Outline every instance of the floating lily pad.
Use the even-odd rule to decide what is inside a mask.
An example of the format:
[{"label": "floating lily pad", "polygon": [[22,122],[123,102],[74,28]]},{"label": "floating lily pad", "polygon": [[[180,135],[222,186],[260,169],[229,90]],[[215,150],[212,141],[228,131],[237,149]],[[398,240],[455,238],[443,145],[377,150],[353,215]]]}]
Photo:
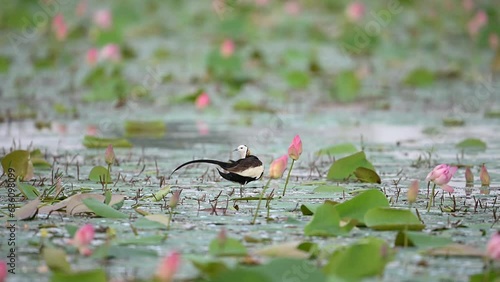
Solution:
[{"label": "floating lily pad", "polygon": [[31,161],[29,151],[23,150],[16,150],[6,155],[1,161],[2,166],[5,174],[10,178],[16,179],[18,177],[24,180],[30,180],[33,176],[33,165]]},{"label": "floating lily pad", "polygon": [[226,238],[222,241],[216,238],[210,242],[209,247],[209,254],[216,256],[243,256],[247,255],[247,250],[245,246],[238,240],[233,238]]},{"label": "floating lily pad", "polygon": [[101,202],[93,198],[87,198],[82,200],[83,203],[93,212],[97,215],[102,217],[109,218],[128,218],[129,216],[117,210],[112,207]]},{"label": "floating lily pad", "polygon": [[233,105],[233,109],[236,111],[251,112],[264,112],[273,113],[276,111],[275,110],[265,105],[256,104],[250,101],[246,100],[240,100]]},{"label": "floating lily pad", "polygon": [[439,247],[448,245],[454,242],[450,239],[452,238],[438,236],[424,233],[423,232],[405,231],[401,231],[397,234],[395,242],[395,246],[400,246],[404,247],[405,246],[412,247],[414,246],[420,248],[424,248]]},{"label": "floating lily pad", "polygon": [[313,191],[313,193],[342,193],[347,191],[348,190],[344,187],[335,185],[323,185],[316,187]]},{"label": "floating lily pad", "polygon": [[49,269],[53,272],[62,274],[67,273],[71,273],[71,267],[67,259],[67,256],[64,250],[58,248],[50,247],[45,247],[42,251],[42,256]]},{"label": "floating lily pad", "polygon": [[374,171],[370,169],[363,167],[359,167],[355,169],[354,174],[357,178],[359,180],[362,182],[367,183],[376,183],[380,184],[381,182],[380,176]]},{"label": "floating lily pad", "polygon": [[425,255],[451,257],[449,256],[458,257],[477,257],[479,258],[484,256],[485,252],[482,250],[472,246],[461,244],[453,243],[455,244],[450,244],[445,246],[433,248],[425,251]]},{"label": "floating lily pad", "polygon": [[115,148],[128,148],[132,147],[132,143],[131,142],[124,138],[103,138],[87,135],[86,134],[83,141],[83,145],[88,148],[106,148],[111,144]]},{"label": "floating lily pad", "polygon": [[335,207],[341,219],[354,221],[358,225],[364,225],[365,221],[365,214],[370,210],[374,208],[385,207],[389,207],[389,203],[385,195],[380,191],[376,189],[372,189],[363,191],[351,199],[337,205]]},{"label": "floating lily pad", "polygon": [[455,145],[457,146],[455,147],[463,151],[470,152],[472,151],[481,152],[486,150],[487,146],[485,142],[479,139],[475,138],[467,138]]},{"label": "floating lily pad", "polygon": [[287,72],[284,76],[286,81],[290,87],[298,89],[306,88],[309,84],[310,79],[308,73],[302,71],[295,70]]},{"label": "floating lily pad", "polygon": [[373,208],[366,212],[364,219],[366,226],[375,230],[421,230],[425,227],[416,216],[410,210],[404,209],[387,208],[383,207]]},{"label": "floating lily pad", "polygon": [[364,151],[359,152],[354,154],[337,160],[333,163],[329,170],[327,175],[327,179],[337,181],[346,181],[349,177],[354,176],[354,172],[358,167],[362,167],[370,169],[374,171],[375,170],[372,164],[367,160]]},{"label": "floating lily pad", "polygon": [[443,125],[447,127],[460,127],[465,125],[465,121],[463,119],[451,118],[444,118],[443,121]]},{"label": "floating lily pad", "polygon": [[82,282],[104,282],[108,281],[105,270],[103,269],[97,269],[93,270],[89,270],[68,273],[60,272],[54,272],[54,273],[50,281],[53,282],[65,282],[69,281]]},{"label": "floating lily pad", "polygon": [[334,86],[331,92],[333,97],[341,102],[353,102],[357,98],[359,93],[361,89],[361,83],[355,72],[351,70],[346,70],[348,71],[343,71],[338,74],[335,79]]},{"label": "floating lily pad", "polygon": [[106,168],[102,166],[96,166],[94,167],[93,167],[89,174],[89,180],[101,183],[112,183],[111,175],[110,174],[107,168]]},{"label": "floating lily pad", "polygon": [[323,269],[325,273],[336,278],[331,281],[361,281],[363,278],[382,275],[388,262],[392,260],[392,251],[385,241],[379,238],[365,238],[353,244],[335,251]]},{"label": "floating lily pad", "polygon": [[324,236],[322,237],[344,235],[348,233],[355,226],[349,223],[347,224],[341,222],[341,218],[334,204],[327,202],[318,207],[314,213],[312,220],[305,226],[304,231],[305,236]]},{"label": "floating lily pad", "polygon": [[341,143],[343,144],[339,144],[321,149],[322,150],[317,151],[316,155],[332,155],[347,154],[351,154],[359,151],[357,149],[353,144],[349,143]]},{"label": "floating lily pad", "polygon": [[415,87],[424,87],[429,86],[433,84],[435,80],[435,74],[427,69],[423,68],[417,68],[412,71],[408,74],[404,80],[404,84]]},{"label": "floating lily pad", "polygon": [[163,137],[166,132],[166,126],[165,122],[161,121],[125,121],[125,135],[129,137],[132,136],[137,137],[135,136],[150,137]]}]

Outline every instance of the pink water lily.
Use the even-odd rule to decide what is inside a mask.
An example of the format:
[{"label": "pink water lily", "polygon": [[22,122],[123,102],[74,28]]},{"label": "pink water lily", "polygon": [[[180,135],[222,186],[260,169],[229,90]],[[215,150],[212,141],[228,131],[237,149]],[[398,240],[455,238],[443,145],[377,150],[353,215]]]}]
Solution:
[{"label": "pink water lily", "polygon": [[87,64],[91,66],[95,65],[98,61],[99,57],[99,50],[96,48],[92,48],[88,50],[86,54],[86,60]]},{"label": "pink water lily", "polygon": [[361,20],[364,17],[366,8],[364,4],[359,2],[354,2],[350,4],[349,4],[347,8],[346,9],[346,15],[349,20],[353,22],[357,22]]},{"label": "pink water lily", "polygon": [[54,17],[52,21],[52,29],[54,32],[57,40],[62,41],[66,39],[68,31],[67,25],[65,21],[64,16],[59,13],[54,16]]},{"label": "pink water lily", "polygon": [[96,11],[93,16],[93,20],[96,25],[100,28],[106,30],[111,28],[112,26],[112,16],[111,12],[107,9],[103,9]]},{"label": "pink water lily", "polygon": [[288,149],[288,156],[294,160],[298,160],[302,152],[302,143],[301,139],[299,135],[296,135],[293,140],[291,144]]},{"label": "pink water lily", "polygon": [[203,92],[197,97],[195,101],[195,105],[197,109],[201,110],[207,107],[210,103],[210,99],[209,95],[205,92]]},{"label": "pink water lily", "polygon": [[279,158],[273,161],[270,166],[270,178],[274,179],[278,179],[281,178],[287,166],[288,160],[288,155],[284,155]]},{"label": "pink water lily", "polygon": [[120,47],[116,44],[106,44],[100,51],[100,56],[101,58],[106,60],[113,61],[117,62],[121,60],[121,52]]},{"label": "pink water lily", "polygon": [[7,266],[6,262],[4,260],[0,260],[0,282],[5,282],[7,279],[7,272],[8,274]]},{"label": "pink water lily", "polygon": [[415,202],[416,202],[418,196],[419,188],[419,181],[414,179],[408,189],[407,196],[408,202],[411,204]]},{"label": "pink water lily", "polygon": [[480,175],[481,185],[484,186],[489,186],[490,184],[490,177],[488,172],[484,164],[483,164],[481,168]]},{"label": "pink water lily", "polygon": [[427,175],[426,180],[432,182],[436,185],[440,186],[443,190],[448,192],[450,193],[454,192],[454,189],[450,186],[448,184],[454,174],[457,170],[458,168],[454,166],[450,166],[446,164],[441,164],[437,166]]},{"label": "pink water lily", "polygon": [[156,277],[158,281],[165,282],[171,282],[180,265],[180,261],[181,257],[180,253],[173,251],[162,259],[162,260],[158,266],[156,273]]},{"label": "pink water lily", "polygon": [[105,152],[105,161],[108,165],[112,165],[115,161],[115,155],[114,151],[113,146],[112,144],[109,144]]},{"label": "pink water lily", "polygon": [[489,258],[495,260],[500,260],[500,231],[499,233],[498,231],[494,233],[490,239],[487,244],[487,248],[486,253]]},{"label": "pink water lily", "polygon": [[220,53],[222,56],[223,57],[228,58],[226,57],[230,57],[234,54],[235,48],[235,44],[233,40],[229,39],[225,39],[221,45],[220,48]]},{"label": "pink water lily", "polygon": [[79,250],[80,254],[87,256],[91,255],[92,251],[89,248],[89,246],[92,241],[94,237],[95,233],[93,225],[89,224],[85,224],[85,225],[79,228],[75,234],[73,239],[69,242]]}]

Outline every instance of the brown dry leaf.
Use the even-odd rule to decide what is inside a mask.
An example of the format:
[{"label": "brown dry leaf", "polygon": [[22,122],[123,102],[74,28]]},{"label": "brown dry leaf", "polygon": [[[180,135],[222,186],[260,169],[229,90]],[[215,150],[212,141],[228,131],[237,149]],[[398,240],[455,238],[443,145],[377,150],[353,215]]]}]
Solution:
[{"label": "brown dry leaf", "polygon": [[160,223],[168,227],[169,223],[169,217],[165,215],[159,214],[150,214],[145,216],[146,219]]},{"label": "brown dry leaf", "polygon": [[296,242],[288,242],[280,244],[268,246],[256,251],[255,254],[264,256],[273,257],[278,257],[293,258],[304,259],[309,258],[310,254],[298,249],[298,247],[302,242],[294,241]]},{"label": "brown dry leaf", "polygon": [[36,198],[15,211],[14,213],[15,217],[19,220],[30,219],[34,217],[37,214],[38,210],[38,206],[41,202],[39,198]]},{"label": "brown dry leaf", "polygon": [[474,247],[462,244],[455,243],[451,244],[441,247],[433,248],[428,250],[424,252],[424,254],[434,256],[448,256],[471,257],[484,257],[484,251]]},{"label": "brown dry leaf", "polygon": [[[82,201],[88,198],[93,198],[103,203],[105,199],[105,195],[87,193],[85,194],[77,194],[67,198],[59,203],[53,205],[45,206],[40,209],[40,213],[47,214],[57,210],[65,209],[67,215],[74,215],[82,213],[93,213]],[[119,203],[124,201],[125,197],[124,195],[112,195],[109,205],[111,206]]]}]

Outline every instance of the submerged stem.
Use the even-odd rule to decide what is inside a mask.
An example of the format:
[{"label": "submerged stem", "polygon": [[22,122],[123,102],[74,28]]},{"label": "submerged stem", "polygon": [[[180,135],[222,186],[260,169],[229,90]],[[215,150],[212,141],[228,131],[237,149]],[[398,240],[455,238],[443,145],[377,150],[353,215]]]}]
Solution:
[{"label": "submerged stem", "polygon": [[268,187],[272,178],[270,178],[266,184],[261,192],[256,210],[252,221],[251,224],[254,225],[256,220],[257,215],[261,204],[262,198],[264,195],[265,191]]},{"label": "submerged stem", "polygon": [[431,207],[433,204],[435,192],[436,184],[434,183],[432,188],[432,192],[429,198],[428,206],[427,208],[427,212],[429,212]]},{"label": "submerged stem", "polygon": [[296,160],[292,159],[292,163],[290,169],[289,169],[285,184],[282,196],[285,196],[286,188],[289,181],[290,175],[295,161]]}]

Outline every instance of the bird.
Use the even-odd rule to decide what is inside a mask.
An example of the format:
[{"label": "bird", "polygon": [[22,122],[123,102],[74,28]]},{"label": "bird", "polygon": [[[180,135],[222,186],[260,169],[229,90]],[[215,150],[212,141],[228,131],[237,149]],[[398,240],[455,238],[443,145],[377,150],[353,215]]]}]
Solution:
[{"label": "bird", "polygon": [[241,158],[235,161],[231,160],[229,162],[217,161],[219,160],[203,159],[193,160],[182,164],[173,171],[170,176],[181,168],[187,165],[197,163],[205,163],[217,165],[223,170],[222,172],[218,167],[217,169],[221,177],[232,182],[238,183],[241,185],[240,190],[240,196],[242,196],[243,185],[261,178],[264,171],[264,167],[262,162],[256,156],[252,155],[249,149],[246,145],[239,145],[234,151],[238,152]]}]

